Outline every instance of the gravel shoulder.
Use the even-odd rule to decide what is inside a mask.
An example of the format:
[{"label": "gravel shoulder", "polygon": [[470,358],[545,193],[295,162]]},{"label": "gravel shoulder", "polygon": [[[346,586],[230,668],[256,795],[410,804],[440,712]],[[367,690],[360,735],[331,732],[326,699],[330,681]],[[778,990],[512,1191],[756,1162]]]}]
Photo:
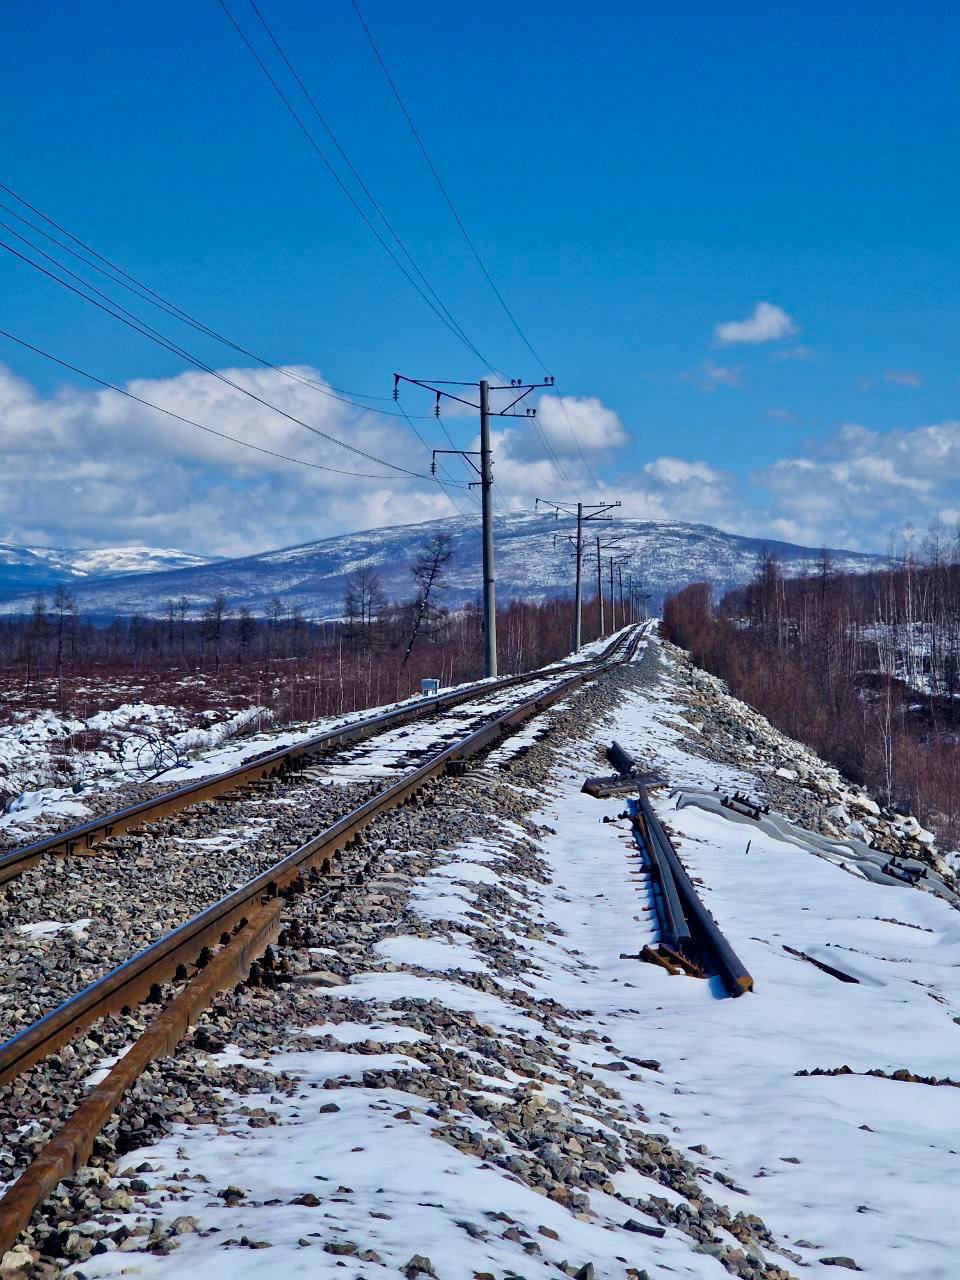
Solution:
[{"label": "gravel shoulder", "polygon": [[[607,771],[602,752],[613,736],[678,786],[766,788],[765,796],[817,832],[837,797],[802,781],[817,768],[701,679],[677,652],[652,641],[629,670],[616,671],[552,709],[467,772],[378,821],[347,862],[364,883],[294,899],[279,947],[252,984],[223,995],[175,1056],[150,1068],[102,1136],[91,1167],[49,1201],[15,1263],[24,1275],[149,1276],[327,1275],[523,1276],[775,1278],[856,1268],[877,1279],[951,1276],[951,1228],[922,1205],[956,1173],[956,1161],[934,1123],[960,1100],[960,1090],[853,1073],[875,1069],[943,1077],[960,1036],[956,912],[927,891],[872,883],[764,834],[747,853],[742,828],[719,815],[656,801],[717,918],[757,979],[757,995],[722,1001],[710,986],[630,959],[654,937],[644,885],[631,877],[631,841],[620,801],[597,801],[579,793],[585,775]],[[61,1068],[78,1089],[93,1063],[119,1051],[136,1029],[135,1019],[111,1019]],[[784,952],[780,941],[853,949],[865,982],[844,985]],[[23,1159],[26,1116],[43,1105],[45,1079],[36,1075],[0,1117],[14,1164]],[[751,733],[756,755],[737,750],[738,733]],[[796,779],[769,773],[771,752]],[[848,1075],[795,1074],[847,1065]]]}]

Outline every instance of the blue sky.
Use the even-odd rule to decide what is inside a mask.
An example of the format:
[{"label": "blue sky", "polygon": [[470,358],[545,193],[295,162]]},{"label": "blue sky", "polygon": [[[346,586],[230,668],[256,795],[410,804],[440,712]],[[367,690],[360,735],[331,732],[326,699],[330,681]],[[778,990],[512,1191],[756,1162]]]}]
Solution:
[{"label": "blue sky", "polygon": [[[700,519],[747,532],[881,549],[892,531],[960,514],[957,208],[959,15],[950,4],[703,5],[662,3],[440,5],[363,0],[362,8],[465,223],[523,328],[572,401],[592,469],[634,514]],[[268,2],[262,9],[355,164],[436,290],[487,360],[483,364],[438,322],[378,246],[282,108],[215,0],[128,7],[38,2],[8,11],[0,105],[7,127],[2,181],[181,306],[276,363],[310,369],[335,386],[389,395],[393,370],[431,377],[478,378],[492,368],[533,379],[542,373],[490,293],[419,155],[347,0]],[[439,489],[411,481],[342,483],[254,458],[86,389],[82,381],[0,339],[0,439],[7,478],[0,481],[0,538],[58,543],[167,542],[210,554],[258,549],[384,520],[426,518],[447,509]],[[349,465],[349,456],[185,369],[186,365],[2,254],[0,264],[2,326],[121,386],[142,379],[151,396],[231,433],[314,460]],[[275,375],[256,375],[265,398],[393,460],[426,460],[404,423],[353,414]],[[502,504],[525,507],[541,486],[552,497],[597,496],[559,421],[553,439],[571,486],[537,458],[520,423],[499,441]],[[216,368],[251,364],[194,334],[186,344]],[[266,56],[269,48],[247,0],[230,0],[232,11]],[[780,309],[751,330],[717,329],[753,316],[759,303]],[[452,417],[450,432],[469,448],[472,422]],[[162,328],[184,343],[189,333],[165,318]]]}]

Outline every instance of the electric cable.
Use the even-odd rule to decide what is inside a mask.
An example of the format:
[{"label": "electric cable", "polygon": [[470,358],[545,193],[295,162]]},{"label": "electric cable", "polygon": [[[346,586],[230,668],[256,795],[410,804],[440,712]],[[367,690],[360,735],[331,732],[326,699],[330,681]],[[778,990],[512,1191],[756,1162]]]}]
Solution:
[{"label": "electric cable", "polygon": [[112,300],[106,305],[76,286],[71,284],[4,241],[0,239],[0,247],[81,298],[157,344],[228,386],[281,416],[331,443],[372,462],[399,472],[425,479],[429,477],[378,457],[350,444],[280,408],[225,375],[175,343]]},{"label": "electric cable", "polygon": [[[1,336],[61,367],[70,371],[100,386],[185,424],[227,441],[280,460],[322,471],[368,479],[395,479],[389,475],[375,474],[338,468],[287,455],[236,437],[198,422],[146,399],[57,356],[34,344],[4,329],[0,329]],[[411,476],[423,479],[429,478],[410,471]]]},{"label": "electric cable", "polygon": [[486,366],[490,363],[473,343],[455,320],[444,313],[442,304],[438,306],[416,281],[378,230],[325,154],[314,136],[235,18],[224,0],[217,1],[227,18],[316,154],[368,228],[410,284],[446,327]]}]

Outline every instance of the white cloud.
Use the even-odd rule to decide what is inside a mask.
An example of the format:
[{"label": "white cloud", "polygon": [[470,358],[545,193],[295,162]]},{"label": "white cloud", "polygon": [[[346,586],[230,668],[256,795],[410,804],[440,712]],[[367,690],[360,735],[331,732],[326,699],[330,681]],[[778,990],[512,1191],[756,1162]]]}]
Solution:
[{"label": "white cloud", "polygon": [[744,320],[724,322],[715,326],[714,339],[720,345],[747,344],[757,344],[781,340],[797,332],[797,328],[788,314],[778,306],[762,301],[755,306],[751,316]]},{"label": "white cloud", "polygon": [[643,469],[646,474],[666,485],[678,485],[693,481],[698,481],[708,484],[717,484],[724,481],[726,475],[703,461],[688,461],[674,457],[664,456],[647,463]]},{"label": "white cloud", "polygon": [[885,382],[914,389],[921,388],[924,384],[923,376],[913,370],[886,370],[883,375]]},{"label": "white cloud", "polygon": [[882,550],[891,531],[897,532],[910,522],[922,527],[951,510],[960,481],[960,420],[882,433],[856,425],[845,425],[815,448],[811,456],[780,459],[753,477],[773,496],[772,514],[803,535],[804,540],[816,543],[825,540],[836,546]]},{"label": "white cloud", "polygon": [[[5,517],[1,536],[10,541],[66,546],[144,543],[173,546],[208,555],[237,555],[361,527],[455,513],[437,485],[383,468],[334,445],[205,374],[190,372],[174,378],[132,381],[127,388],[148,401],[251,443],[317,464],[383,477],[368,479],[302,467],[209,435],[112,392],[67,388],[46,398],[0,365],[0,509]],[[430,459],[404,422],[350,408],[272,370],[229,370],[227,376],[295,416],[370,453],[426,474]],[[313,369],[297,369],[302,376],[320,378]]]},{"label": "white cloud", "polygon": [[[495,477],[500,494],[509,495],[513,507],[531,506],[537,496],[556,497],[558,492],[569,497],[568,485],[585,494],[596,489],[592,474],[598,459],[629,444],[629,436],[619,416],[595,397],[564,396],[565,417],[558,396],[548,394],[541,397],[536,418],[493,418],[491,437]],[[475,437],[469,448],[479,449],[479,438]],[[593,466],[586,466],[592,456]]]},{"label": "white cloud", "polygon": [[628,441],[628,434],[618,415],[595,397],[564,396],[562,403],[558,395],[544,394],[538,402],[537,417],[541,428],[556,451],[563,456],[579,456],[576,439],[584,451],[601,451],[624,446]]},{"label": "white cloud", "polygon": [[784,408],[778,407],[767,409],[767,417],[776,421],[787,423],[794,423],[798,420],[796,414]]},{"label": "white cloud", "polygon": [[798,345],[793,347],[781,349],[774,353],[777,359],[796,361],[808,361],[813,359],[816,353],[810,347],[802,345]]},{"label": "white cloud", "polygon": [[[46,397],[0,366],[0,538],[18,543],[78,547],[145,543],[212,555],[241,555],[359,529],[422,520],[455,513],[444,493],[428,479],[405,476],[357,458],[202,373],[130,383],[130,389],[150,400],[245,440],[313,462],[376,474],[370,479],[303,468],[200,432],[108,391],[66,388]],[[745,481],[705,460],[668,454],[630,463],[628,432],[618,416],[595,397],[569,397],[565,403],[587,459],[618,464],[619,473],[608,481],[610,494],[623,499],[625,516],[713,523],[736,532],[883,551],[889,532],[911,521],[922,530],[939,512],[948,525],[960,504],[960,420],[881,433],[854,424],[777,460]],[[569,480],[569,489],[546,456],[534,420],[499,420],[492,437],[498,506],[530,510],[535,497],[593,496],[594,484],[553,395],[542,399],[539,423]],[[232,370],[229,376],[301,419],[380,457],[426,473],[430,458],[403,420],[342,405],[272,370]],[[417,423],[428,442],[448,446],[436,422]],[[463,421],[449,424],[457,444],[476,449]],[[477,510],[473,498],[460,489],[456,496],[463,509]],[[455,459],[447,465],[462,480],[474,477]],[[297,372],[319,379],[315,370]]]},{"label": "white cloud", "polygon": [[708,359],[703,362],[701,369],[702,376],[700,384],[702,389],[711,392],[720,387],[739,388],[743,385],[743,373],[742,366],[720,366]]},{"label": "white cloud", "polygon": [[716,468],[701,460],[689,460],[671,456],[662,456],[646,462],[638,471],[621,478],[618,494],[623,498],[623,514],[630,517],[657,520],[680,520],[707,524],[716,523],[726,528],[735,529],[735,513],[737,509],[737,479],[730,473]]},{"label": "white cloud", "polygon": [[[193,371],[169,378],[132,380],[125,388],[146,401],[260,447],[318,465],[369,474],[369,478],[304,467],[198,430],[112,391],[69,387],[46,397],[0,365],[0,539],[64,547],[145,544],[175,547],[210,556],[235,556],[356,530],[456,514],[450,500],[429,475],[430,455],[402,418],[354,408],[272,369],[231,369],[220,372],[295,418],[373,455],[422,474],[416,478],[346,451],[207,374]],[[579,451],[594,463],[630,442],[620,417],[595,397],[565,397],[566,417],[555,394],[542,396],[537,419],[496,419],[493,440],[497,506],[530,509],[536,495],[565,496],[568,490],[542,444],[544,435],[571,485],[586,496],[596,487]],[[476,413],[448,422],[456,446],[476,450]],[[415,424],[430,446],[450,448],[441,424],[427,418]],[[438,461],[461,482],[476,478],[464,462],[447,456]],[[477,511],[475,494],[460,488],[453,495],[463,510]],[[289,372],[325,385],[315,369],[297,366]],[[425,406],[410,399],[408,412],[425,412]]]}]

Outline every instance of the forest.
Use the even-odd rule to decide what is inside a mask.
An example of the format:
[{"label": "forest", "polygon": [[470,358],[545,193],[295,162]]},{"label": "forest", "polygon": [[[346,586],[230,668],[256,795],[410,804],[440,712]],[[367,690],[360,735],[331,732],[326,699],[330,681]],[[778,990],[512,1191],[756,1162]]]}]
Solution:
[{"label": "forest", "polygon": [[[483,676],[483,622],[479,601],[453,613],[444,604],[444,588],[454,567],[446,534],[427,541],[410,567],[410,597],[398,602],[387,601],[375,571],[361,567],[346,578],[341,618],[317,623],[277,596],[262,617],[220,595],[201,605],[183,598],[165,600],[159,616],[133,616],[99,620],[81,615],[67,587],[36,596],[28,613],[0,618],[0,671],[6,716],[47,709],[81,718],[129,700],[190,706],[245,705],[265,708],[276,725],[347,713],[406,697],[419,690],[421,677],[436,677],[445,686]],[[573,601],[563,599],[537,603],[510,601],[497,611],[500,673],[523,672],[569,653],[573,616]],[[599,627],[597,603],[588,599],[584,607],[584,641],[597,637]]]},{"label": "forest", "polygon": [[666,599],[663,628],[668,638],[689,650],[697,664],[726,680],[734,694],[766,714],[779,728],[815,749],[852,780],[868,786],[886,805],[914,814],[952,848],[960,844],[960,557],[956,545],[946,547],[938,537],[929,539],[924,555],[903,554],[872,573],[836,573],[825,551],[815,574],[787,579],[773,555],[761,555],[753,581],[714,602],[710,583],[695,583]]}]

